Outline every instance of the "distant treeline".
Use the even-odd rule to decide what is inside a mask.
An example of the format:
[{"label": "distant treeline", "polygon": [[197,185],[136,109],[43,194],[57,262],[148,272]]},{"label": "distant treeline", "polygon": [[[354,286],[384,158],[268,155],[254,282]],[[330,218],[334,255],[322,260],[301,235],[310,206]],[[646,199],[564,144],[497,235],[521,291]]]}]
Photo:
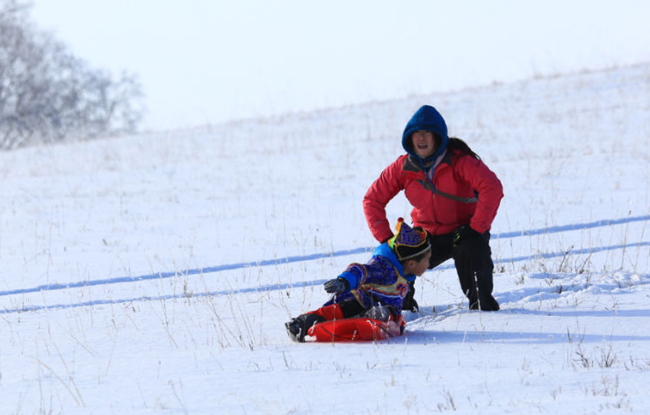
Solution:
[{"label": "distant treeline", "polygon": [[66,47],[51,34],[37,29],[29,19],[29,6],[16,0],[0,0],[0,149],[10,149],[40,143],[49,143],[73,139],[90,139],[100,136],[107,136],[135,132],[143,114],[141,86],[135,75],[124,72],[116,78],[106,71],[90,68],[87,63],[71,54]]}]

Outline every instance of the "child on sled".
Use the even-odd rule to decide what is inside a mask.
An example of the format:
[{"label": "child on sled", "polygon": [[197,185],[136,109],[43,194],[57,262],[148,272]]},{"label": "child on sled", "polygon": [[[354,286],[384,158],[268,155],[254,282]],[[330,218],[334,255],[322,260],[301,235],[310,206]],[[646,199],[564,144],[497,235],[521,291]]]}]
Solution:
[{"label": "child on sled", "polygon": [[401,314],[403,302],[409,291],[410,284],[427,270],[431,253],[431,248],[425,231],[418,227],[412,229],[399,218],[396,228],[397,234],[374,250],[371,259],[365,264],[351,263],[344,272],[336,278],[328,281],[324,285],[325,291],[333,295],[332,299],[316,310],[300,315],[285,324],[288,334],[294,341],[304,342],[309,329],[314,325],[321,322],[363,316],[379,320],[396,319]]}]

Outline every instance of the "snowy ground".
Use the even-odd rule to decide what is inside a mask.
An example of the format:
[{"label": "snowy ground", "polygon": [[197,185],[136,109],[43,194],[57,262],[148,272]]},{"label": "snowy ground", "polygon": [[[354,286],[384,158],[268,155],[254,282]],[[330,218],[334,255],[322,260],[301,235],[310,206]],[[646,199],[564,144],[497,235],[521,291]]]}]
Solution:
[{"label": "snowy ground", "polygon": [[[376,414],[451,412],[485,414],[572,413],[649,413],[650,351],[650,64],[589,73],[309,113],[107,141],[34,148],[0,154],[0,414],[322,414],[331,413]],[[468,312],[450,263],[425,274],[416,284],[421,314],[408,314],[407,336],[385,342],[358,344],[295,344],[286,335],[283,322],[326,301],[321,281],[336,276],[349,262],[366,260],[374,244],[361,209],[362,196],[381,170],[401,153],[400,134],[410,115],[424,102],[436,106],[446,118],[452,135],[465,139],[500,177],[507,193],[493,227],[492,247],[496,265],[495,295],[503,307],[500,313]],[[408,204],[401,196],[388,206],[390,220],[410,214]]]}]

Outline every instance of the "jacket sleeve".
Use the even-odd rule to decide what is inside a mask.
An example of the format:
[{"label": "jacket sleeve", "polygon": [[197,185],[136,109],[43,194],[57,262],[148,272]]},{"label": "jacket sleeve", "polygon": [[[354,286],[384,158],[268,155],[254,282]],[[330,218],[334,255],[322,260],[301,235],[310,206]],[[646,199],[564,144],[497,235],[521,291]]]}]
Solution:
[{"label": "jacket sleeve", "polygon": [[380,256],[373,256],[367,264],[351,263],[338,277],[346,280],[349,286],[349,290],[354,290],[365,284],[376,284],[389,286],[395,284],[398,278],[393,265],[390,261]]},{"label": "jacket sleeve", "polygon": [[496,174],[489,169],[482,161],[469,156],[465,156],[458,159],[456,167],[456,174],[474,190],[478,193],[478,200],[475,212],[470,222],[470,227],[480,233],[483,233],[489,230],[496,215],[500,202],[504,195],[502,185]]},{"label": "jacket sleeve", "polygon": [[365,265],[360,264],[356,263],[351,263],[346,269],[343,273],[338,276],[338,277],[346,280],[348,284],[350,290],[356,289],[366,281],[367,277],[367,270]]},{"label": "jacket sleeve", "polygon": [[386,212],[385,208],[389,201],[395,197],[403,188],[403,184],[401,178],[401,173],[404,156],[403,155],[381,172],[380,176],[371,186],[365,195],[363,201],[363,208],[366,219],[371,232],[377,241],[382,242],[393,236],[389,222],[386,216]]}]

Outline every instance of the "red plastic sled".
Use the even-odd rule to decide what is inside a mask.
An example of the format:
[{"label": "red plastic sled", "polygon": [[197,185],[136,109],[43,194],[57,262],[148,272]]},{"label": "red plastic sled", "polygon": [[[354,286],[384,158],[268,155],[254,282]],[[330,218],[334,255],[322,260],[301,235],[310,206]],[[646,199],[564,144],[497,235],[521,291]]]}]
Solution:
[{"label": "red plastic sled", "polygon": [[316,342],[341,342],[364,341],[375,341],[400,336],[403,334],[406,322],[403,316],[399,315],[396,322],[391,319],[384,321],[367,318],[356,318],[326,321],[312,326],[308,331],[308,335],[314,337]]}]

